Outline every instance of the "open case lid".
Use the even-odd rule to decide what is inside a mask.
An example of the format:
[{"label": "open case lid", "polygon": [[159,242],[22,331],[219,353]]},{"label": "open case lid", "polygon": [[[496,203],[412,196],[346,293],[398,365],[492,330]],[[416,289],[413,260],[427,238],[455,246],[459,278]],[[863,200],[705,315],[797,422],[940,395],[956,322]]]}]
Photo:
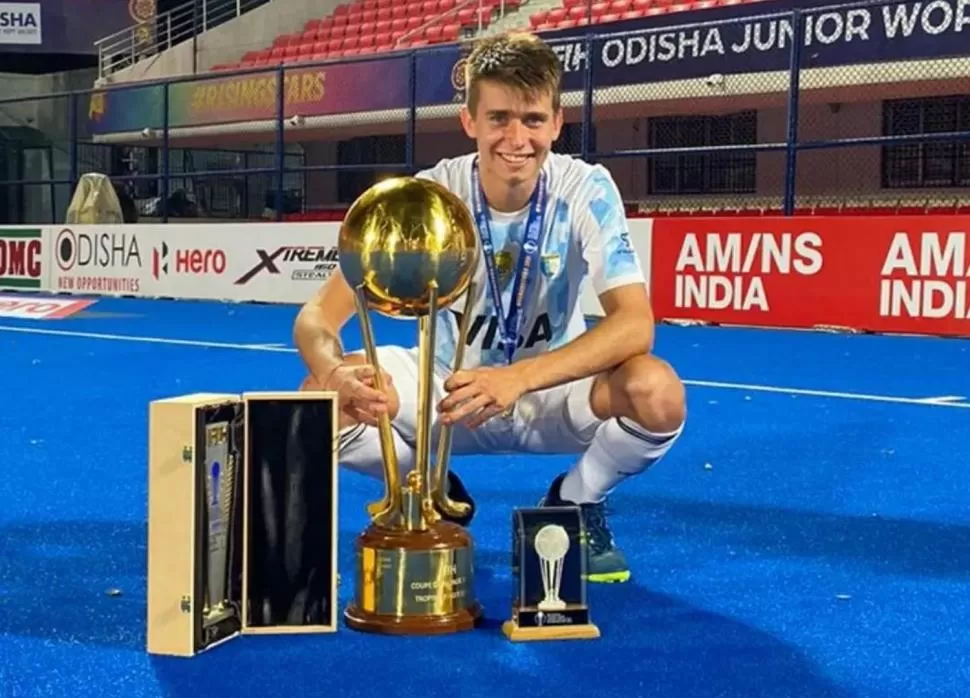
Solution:
[{"label": "open case lid", "polygon": [[150,407],[148,649],[152,653],[190,656],[240,634],[322,633],[337,630],[338,432],[337,393],[293,391],[234,394],[195,394],[154,401]]}]

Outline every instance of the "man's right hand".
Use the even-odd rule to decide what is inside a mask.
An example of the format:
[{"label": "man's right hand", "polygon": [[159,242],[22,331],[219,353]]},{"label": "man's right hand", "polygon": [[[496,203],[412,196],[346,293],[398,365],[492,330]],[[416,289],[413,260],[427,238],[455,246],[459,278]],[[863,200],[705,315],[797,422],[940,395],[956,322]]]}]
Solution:
[{"label": "man's right hand", "polygon": [[386,371],[381,371],[384,391],[378,390],[375,378],[376,372],[374,367],[368,364],[350,363],[343,363],[331,372],[325,382],[324,389],[337,392],[341,411],[353,420],[377,427],[379,416],[390,411],[391,403],[390,393],[392,389],[392,379]]}]

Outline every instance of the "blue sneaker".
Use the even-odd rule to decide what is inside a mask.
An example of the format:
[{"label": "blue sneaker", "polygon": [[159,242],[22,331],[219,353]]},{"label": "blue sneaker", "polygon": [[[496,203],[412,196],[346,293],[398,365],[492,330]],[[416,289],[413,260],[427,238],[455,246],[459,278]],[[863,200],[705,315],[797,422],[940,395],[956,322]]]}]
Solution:
[{"label": "blue sneaker", "polygon": [[[589,582],[602,583],[626,582],[630,579],[631,573],[624,555],[617,546],[607,520],[608,511],[604,502],[599,503],[585,503],[579,505],[588,537],[588,551],[587,578]],[[575,503],[564,500],[559,496],[560,486],[566,474],[561,474],[554,480],[545,496],[539,501],[538,506],[575,506]]]}]

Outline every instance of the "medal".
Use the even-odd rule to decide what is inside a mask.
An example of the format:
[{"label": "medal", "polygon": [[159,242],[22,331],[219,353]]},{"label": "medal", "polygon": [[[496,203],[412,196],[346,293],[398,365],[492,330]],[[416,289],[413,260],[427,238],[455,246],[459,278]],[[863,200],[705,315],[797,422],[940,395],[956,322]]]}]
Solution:
[{"label": "medal", "polygon": [[479,233],[486,265],[489,288],[498,316],[499,344],[506,362],[511,364],[517,345],[526,307],[535,283],[532,272],[539,269],[539,258],[547,198],[545,171],[541,171],[531,200],[522,247],[517,267],[514,271],[510,268],[509,272],[514,274],[511,302],[507,316],[504,311],[501,289],[498,276],[498,265],[507,263],[511,268],[511,260],[506,262],[504,258],[497,261],[493,249],[488,208],[481,185],[477,158],[472,166],[472,185],[471,190],[474,215]]}]

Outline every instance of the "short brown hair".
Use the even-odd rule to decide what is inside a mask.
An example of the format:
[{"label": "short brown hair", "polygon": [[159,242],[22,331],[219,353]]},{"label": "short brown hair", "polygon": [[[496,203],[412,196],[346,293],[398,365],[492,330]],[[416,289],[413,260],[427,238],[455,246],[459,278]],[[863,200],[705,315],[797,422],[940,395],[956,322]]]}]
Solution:
[{"label": "short brown hair", "polygon": [[483,38],[476,43],[466,62],[466,105],[474,113],[477,107],[479,82],[483,80],[493,81],[532,97],[545,93],[551,93],[554,111],[560,108],[560,85],[562,70],[558,56],[545,42],[531,34],[520,31]]}]

